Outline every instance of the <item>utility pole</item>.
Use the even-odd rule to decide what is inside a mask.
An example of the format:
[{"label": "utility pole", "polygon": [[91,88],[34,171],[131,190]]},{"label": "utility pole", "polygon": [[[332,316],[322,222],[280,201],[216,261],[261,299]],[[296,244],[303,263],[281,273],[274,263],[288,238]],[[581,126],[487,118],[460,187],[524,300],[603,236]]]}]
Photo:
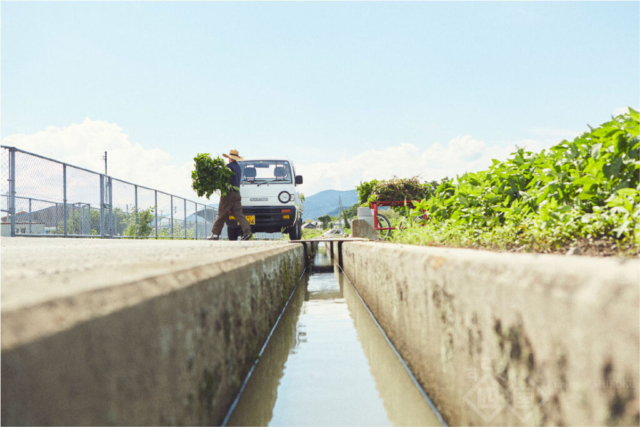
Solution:
[{"label": "utility pole", "polygon": [[105,164],[105,175],[108,175],[107,170],[107,152],[106,150],[103,157]]},{"label": "utility pole", "polygon": [[[338,223],[339,225],[342,223],[340,222],[344,220],[343,210],[343,207],[341,199],[341,196],[339,196],[339,208]],[[344,229],[345,225],[343,222],[342,226],[339,226],[340,231],[343,233],[344,233]]]}]

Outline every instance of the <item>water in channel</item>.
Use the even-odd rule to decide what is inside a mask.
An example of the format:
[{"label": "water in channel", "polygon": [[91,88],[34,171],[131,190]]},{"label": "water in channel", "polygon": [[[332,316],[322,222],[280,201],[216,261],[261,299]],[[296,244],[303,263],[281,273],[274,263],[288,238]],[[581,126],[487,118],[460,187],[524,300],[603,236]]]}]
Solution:
[{"label": "water in channel", "polygon": [[288,425],[442,425],[387,342],[348,280],[332,264],[326,253],[318,251],[314,265],[331,271],[306,275],[300,283],[256,367],[229,420],[228,425],[256,426],[261,425],[283,426]]}]

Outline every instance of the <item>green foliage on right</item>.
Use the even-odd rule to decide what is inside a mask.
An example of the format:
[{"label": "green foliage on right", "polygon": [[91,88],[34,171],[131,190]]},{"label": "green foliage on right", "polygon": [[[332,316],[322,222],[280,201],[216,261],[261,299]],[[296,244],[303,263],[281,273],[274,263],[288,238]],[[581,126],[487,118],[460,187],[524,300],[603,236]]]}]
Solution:
[{"label": "green foliage on right", "polygon": [[519,149],[505,162],[495,160],[488,170],[459,176],[456,182],[443,182],[435,191],[433,197],[426,198],[416,207],[415,214],[423,209],[428,212],[430,220],[425,227],[413,227],[395,234],[395,241],[423,244],[431,242],[467,246],[525,247],[542,251],[556,249],[577,239],[610,239],[619,250],[637,249],[640,244],[640,191],[639,178],[640,121],[638,112],[631,109],[629,113],[618,116],[570,142],[564,140],[549,150],[535,153]]},{"label": "green foliage on right", "polygon": [[214,192],[219,190],[222,197],[226,196],[230,191],[234,190],[239,191],[237,187],[231,185],[231,178],[233,175],[233,171],[226,167],[225,161],[220,156],[212,160],[208,153],[200,153],[194,158],[195,164],[195,170],[192,171],[192,187],[197,193],[199,197],[205,196],[208,200]]}]

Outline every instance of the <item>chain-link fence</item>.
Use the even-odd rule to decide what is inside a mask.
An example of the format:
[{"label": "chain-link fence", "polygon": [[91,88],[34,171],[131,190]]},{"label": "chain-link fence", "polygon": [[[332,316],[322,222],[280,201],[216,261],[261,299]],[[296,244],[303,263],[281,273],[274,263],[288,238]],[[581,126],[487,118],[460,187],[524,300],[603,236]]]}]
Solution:
[{"label": "chain-link fence", "polygon": [[2,213],[2,236],[53,236],[76,237],[145,238],[170,239],[205,239],[209,233],[216,215],[216,208],[182,198],[153,189],[127,182],[99,173],[10,147],[2,146],[0,153],[1,195],[0,206]]}]

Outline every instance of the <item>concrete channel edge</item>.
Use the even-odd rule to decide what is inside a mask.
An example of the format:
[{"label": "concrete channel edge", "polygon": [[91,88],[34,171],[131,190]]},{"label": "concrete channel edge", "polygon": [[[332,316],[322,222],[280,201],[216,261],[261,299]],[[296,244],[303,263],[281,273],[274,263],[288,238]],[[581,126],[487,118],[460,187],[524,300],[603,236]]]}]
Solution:
[{"label": "concrete channel edge", "polygon": [[78,294],[14,311],[2,312],[2,425],[216,425],[220,423],[304,269],[303,245],[283,245],[237,259],[216,262],[108,288]]},{"label": "concrete channel edge", "polygon": [[449,249],[377,243],[332,243],[332,252],[410,368],[450,425],[638,425],[638,384],[640,348],[639,290],[640,280],[640,261],[548,255],[498,253],[463,249]]}]

